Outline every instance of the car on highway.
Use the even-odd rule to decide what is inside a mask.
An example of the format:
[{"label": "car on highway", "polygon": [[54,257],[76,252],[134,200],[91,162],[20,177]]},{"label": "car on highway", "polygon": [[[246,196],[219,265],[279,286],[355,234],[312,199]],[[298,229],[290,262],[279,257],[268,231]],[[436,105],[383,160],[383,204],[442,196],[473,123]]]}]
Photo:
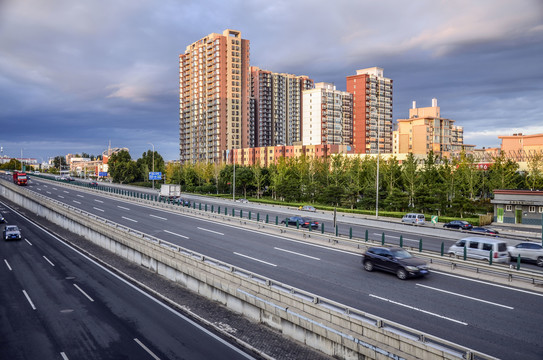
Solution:
[{"label": "car on highway", "polygon": [[4,217],[0,214],[0,223],[5,223],[6,222]]},{"label": "car on highway", "polygon": [[282,224],[286,224],[295,226],[299,225],[300,227],[307,228],[311,227],[311,229],[318,229],[318,227],[319,223],[308,218],[297,216],[287,217],[286,219],[281,221]]},{"label": "car on highway", "polygon": [[186,207],[190,207],[191,205],[191,204],[190,200],[181,198],[179,198],[175,200],[175,203],[179,203],[182,206]]},{"label": "car on highway", "polygon": [[454,220],[443,225],[444,228],[456,229],[467,230],[471,230],[473,227],[469,222],[462,220]]},{"label": "car on highway", "polygon": [[93,181],[89,183],[89,186],[92,187],[98,187],[98,182],[94,181]]},{"label": "car on highway", "polygon": [[493,235],[497,236],[499,233],[497,230],[489,228],[479,227],[473,227],[471,230],[471,231],[476,232],[478,232],[486,234]]},{"label": "car on highway", "polygon": [[365,270],[370,272],[376,269],[382,270],[394,273],[399,279],[404,280],[410,277],[414,277],[427,275],[429,272],[427,262],[419,258],[414,257],[407,251],[400,247],[386,248],[388,247],[369,247],[364,254],[362,259],[362,263]]},{"label": "car on highway", "polygon": [[531,262],[535,262],[538,266],[543,267],[543,245],[531,242],[523,242],[513,246],[509,246],[508,251],[511,261],[516,261],[520,255],[520,261]]},{"label": "car on highway", "polygon": [[456,243],[449,247],[448,252],[449,256],[463,257],[464,253],[466,254],[466,258],[470,258],[489,261],[490,255],[492,251],[492,261],[495,262],[505,263],[509,262],[509,256],[506,241],[485,237],[472,236],[460,239]]},{"label": "car on highway", "polygon": [[424,214],[412,213],[408,213],[403,216],[401,222],[404,223],[411,223],[417,225],[424,225],[425,223],[425,218]]},{"label": "car on highway", "polygon": [[239,198],[241,199],[237,199],[236,202],[245,203],[249,203],[249,202],[248,200],[244,198]]},{"label": "car on highway", "polygon": [[300,206],[298,209],[302,211],[316,212],[316,208],[314,206],[306,205],[304,206]]},{"label": "car on highway", "polygon": [[22,238],[21,233],[19,229],[16,225],[8,225],[4,227],[3,234],[3,239],[7,241],[8,240],[21,240]]}]

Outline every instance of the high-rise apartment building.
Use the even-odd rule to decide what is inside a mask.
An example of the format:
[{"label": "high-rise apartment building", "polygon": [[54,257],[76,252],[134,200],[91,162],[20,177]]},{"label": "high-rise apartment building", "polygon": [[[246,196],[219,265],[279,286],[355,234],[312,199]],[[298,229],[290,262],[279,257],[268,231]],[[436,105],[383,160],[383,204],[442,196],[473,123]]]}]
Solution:
[{"label": "high-rise apartment building", "polygon": [[250,107],[250,74],[249,70],[250,48],[249,40],[242,39],[240,31],[226,29],[222,34],[212,33],[186,47],[185,53],[179,55],[180,119],[180,163],[210,162],[214,163],[224,161],[228,150],[248,147],[250,143],[249,113]]},{"label": "high-rise apartment building", "polygon": [[251,98],[253,103],[250,121],[254,136],[249,144],[253,147],[284,145],[292,145],[301,141],[301,122],[302,100],[302,91],[313,87],[313,80],[307,77],[281,73],[275,73],[255,67],[251,67]]},{"label": "high-rise apartment building", "polygon": [[355,153],[392,153],[392,147],[393,117],[392,113],[393,95],[393,80],[383,77],[383,69],[378,67],[357,70],[356,75],[347,76],[346,80],[347,84],[347,91],[353,94],[353,142]]},{"label": "high-rise apartment building", "polygon": [[437,104],[437,99],[433,98],[431,107],[419,108],[416,107],[416,102],[413,102],[413,107],[409,111],[409,119],[398,119],[398,128],[395,132],[395,140],[394,153],[428,154],[431,150],[435,154],[440,156],[449,158],[460,152],[464,148],[463,143],[463,127],[454,125],[454,120],[442,118],[440,112],[440,108]]},{"label": "high-rise apartment building", "polygon": [[302,135],[302,145],[352,145],[353,141],[353,120],[352,116],[353,102],[353,94],[346,92],[337,90],[333,84],[320,82],[315,84],[315,88],[303,91]]}]

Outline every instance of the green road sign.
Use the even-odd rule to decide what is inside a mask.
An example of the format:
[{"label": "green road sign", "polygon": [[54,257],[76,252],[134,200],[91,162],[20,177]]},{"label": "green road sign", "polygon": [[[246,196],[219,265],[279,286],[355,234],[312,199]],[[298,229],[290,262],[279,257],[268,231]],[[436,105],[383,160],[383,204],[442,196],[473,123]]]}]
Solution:
[{"label": "green road sign", "polygon": [[435,224],[438,222],[438,216],[436,215],[432,215],[431,217],[431,221],[434,225]]}]

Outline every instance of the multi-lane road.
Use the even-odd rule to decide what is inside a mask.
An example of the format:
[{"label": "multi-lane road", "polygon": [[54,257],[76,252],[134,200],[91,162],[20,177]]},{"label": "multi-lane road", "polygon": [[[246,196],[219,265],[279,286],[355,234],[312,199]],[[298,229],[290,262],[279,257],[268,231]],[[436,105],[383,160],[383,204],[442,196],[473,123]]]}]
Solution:
[{"label": "multi-lane road", "polygon": [[[503,359],[540,359],[543,353],[542,334],[543,315],[540,310],[543,305],[543,294],[474,280],[459,276],[435,271],[426,278],[400,281],[389,274],[377,272],[369,273],[362,270],[360,253],[325,247],[228,225],[110,197],[103,193],[90,192],[56,183],[34,179],[26,191],[38,193],[178,245],[276,280],[302,289],[358,309]],[[435,242],[449,241],[437,238]]]}]

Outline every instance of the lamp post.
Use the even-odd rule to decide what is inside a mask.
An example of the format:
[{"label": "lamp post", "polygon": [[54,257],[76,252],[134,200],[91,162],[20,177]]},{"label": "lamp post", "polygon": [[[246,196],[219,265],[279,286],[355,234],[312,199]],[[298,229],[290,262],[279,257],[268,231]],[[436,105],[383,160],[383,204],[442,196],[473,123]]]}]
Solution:
[{"label": "lamp post", "polygon": [[379,198],[379,178],[380,158],[380,143],[379,145],[380,139],[380,129],[379,122],[380,116],[378,112],[377,114],[377,160],[376,187],[376,217],[378,217],[378,212],[379,212],[378,208]]},{"label": "lamp post", "polygon": [[152,169],[153,175],[152,184],[152,188],[154,191],[154,162],[155,164],[154,159],[154,145],[151,143],[147,143],[151,145],[152,145],[153,150],[152,157]]}]

